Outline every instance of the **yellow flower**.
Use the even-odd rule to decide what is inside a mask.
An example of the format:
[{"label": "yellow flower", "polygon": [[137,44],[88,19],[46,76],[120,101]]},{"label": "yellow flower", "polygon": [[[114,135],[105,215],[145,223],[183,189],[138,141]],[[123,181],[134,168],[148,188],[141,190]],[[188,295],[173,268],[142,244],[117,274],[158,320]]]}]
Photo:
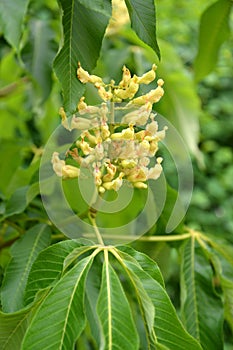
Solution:
[{"label": "yellow flower", "polygon": [[157,68],[157,67],[154,63],[152,66],[152,69],[144,74],[140,77],[136,77],[138,78],[137,80],[138,84],[147,84],[151,83],[154,80],[156,76],[155,72]]},{"label": "yellow flower", "polygon": [[96,83],[95,86],[98,89],[98,93],[101,98],[105,101],[106,101],[110,100],[113,96],[111,92],[112,91],[106,91],[104,87],[98,83]]},{"label": "yellow flower", "polygon": [[77,178],[80,174],[80,169],[76,167],[70,165],[66,165],[62,167],[62,176],[64,179],[73,178]]},{"label": "yellow flower", "polygon": [[111,190],[112,189],[116,191],[118,191],[120,187],[121,187],[123,182],[122,178],[123,178],[125,174],[122,172],[121,172],[118,177],[110,182],[106,182],[101,185],[107,190]]},{"label": "yellow flower", "polygon": [[129,83],[131,78],[131,74],[129,70],[126,66],[123,66],[123,67],[122,71],[123,69],[122,79],[119,84],[119,85],[121,88],[125,88],[127,87]]},{"label": "yellow flower", "polygon": [[85,83],[89,82],[94,84],[97,83],[103,83],[102,79],[99,77],[95,75],[91,75],[86,71],[82,68],[80,62],[78,64],[77,75],[78,79],[83,83]]},{"label": "yellow flower", "polygon": [[130,128],[123,129],[122,131],[118,133],[114,133],[111,135],[111,139],[114,140],[120,140],[118,139],[127,140],[133,140],[134,138],[134,131],[132,123],[129,127]]},{"label": "yellow flower", "polygon": [[65,165],[65,161],[60,159],[59,157],[59,153],[58,152],[54,152],[52,156],[52,160],[51,161],[53,168],[53,169],[57,176],[61,177],[62,175],[62,169]]},{"label": "yellow flower", "polygon": [[69,123],[68,125],[68,120],[64,109],[65,108],[61,107],[60,106],[59,113],[62,119],[62,124],[64,127],[65,128],[68,130],[70,130]]}]

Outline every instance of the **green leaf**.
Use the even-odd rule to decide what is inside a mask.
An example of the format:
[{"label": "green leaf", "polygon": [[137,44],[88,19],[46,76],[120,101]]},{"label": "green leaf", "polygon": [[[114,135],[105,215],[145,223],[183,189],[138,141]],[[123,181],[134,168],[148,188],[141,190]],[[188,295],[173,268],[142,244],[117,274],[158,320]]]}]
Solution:
[{"label": "green leaf", "polygon": [[[57,56],[54,63],[54,68],[62,86],[64,97],[64,109],[70,114],[74,112],[77,104],[84,91],[84,86],[78,81],[76,73],[78,60],[80,61],[83,67],[91,71],[95,66],[98,59],[104,33],[111,15],[111,11],[109,11],[109,7],[104,6],[102,12],[100,8],[97,12],[95,9],[97,5],[91,8],[84,6],[79,0],[60,0],[63,12],[63,22],[64,44]],[[108,7],[108,15],[105,14]]]},{"label": "green leaf", "polygon": [[1,0],[0,5],[0,21],[2,24],[3,32],[6,39],[12,47],[13,46],[17,50],[19,50],[19,46],[22,33],[22,25],[29,1],[30,0]]},{"label": "green leaf", "polygon": [[156,262],[146,255],[130,247],[126,246],[118,246],[117,249],[126,253],[130,256],[134,258],[137,263],[139,263],[142,269],[147,273],[154,279],[160,283],[162,287],[165,287],[163,277]]},{"label": "green leaf", "polygon": [[101,285],[102,265],[102,260],[98,261],[98,257],[97,257],[89,272],[87,277],[86,288],[86,297],[85,302],[86,310],[86,314],[90,327],[92,336],[96,343],[96,349],[100,349],[103,342],[103,335],[101,331],[101,326],[100,321],[98,317],[97,310],[97,304]]},{"label": "green leaf", "polygon": [[21,55],[24,62],[27,70],[31,75],[33,79],[35,84],[35,88],[32,92],[39,98],[39,102],[44,102],[49,95],[51,91],[52,87],[52,63],[56,54],[57,50],[57,46],[55,43],[54,38],[55,34],[51,27],[48,19],[33,18],[29,23],[30,33],[29,40],[23,49]]},{"label": "green leaf", "polygon": [[143,0],[125,0],[128,10],[131,21],[132,28],[136,33],[141,40],[148,45],[154,50],[160,60],[160,52],[156,37],[156,10],[154,0],[147,0],[146,2]]},{"label": "green leaf", "polygon": [[22,344],[22,350],[26,350],[31,349],[36,350],[47,349],[51,350],[64,349],[72,349],[76,340],[83,330],[85,325],[84,301],[85,283],[87,274],[93,262],[94,254],[93,254],[83,259],[77,264],[62,278],[58,282],[48,295],[37,311],[28,329]]},{"label": "green leaf", "polygon": [[220,240],[216,240],[214,236],[210,241],[209,241],[212,247],[208,249],[209,257],[214,267],[216,272],[215,283],[218,287],[220,283],[223,294],[224,310],[224,316],[233,332],[233,250],[231,246],[225,244]]},{"label": "green leaf", "polygon": [[211,265],[200,247],[195,241],[195,237],[193,237],[185,243],[182,250],[181,284],[182,300],[182,314],[186,328],[201,344],[204,350],[219,350],[223,349],[222,329],[223,327],[223,308],[222,301],[213,288],[213,273]]},{"label": "green leaf", "polygon": [[133,264],[127,257],[123,256],[123,262],[127,270],[128,269],[132,279],[136,281],[140,280],[146,292],[150,297],[155,309],[154,329],[155,335],[155,339],[157,339],[157,343],[161,344],[162,348],[164,346],[171,350],[182,350],[186,349],[193,350],[201,350],[200,345],[186,332],[176,314],[176,312],[165,290],[161,285],[161,284],[154,279],[147,273],[141,269],[138,265],[136,261]]},{"label": "green leaf", "polygon": [[3,350],[21,350],[21,342],[23,338],[25,333],[31,316],[30,309],[27,308],[19,312],[11,314],[5,314],[0,311],[0,348]]},{"label": "green leaf", "polygon": [[94,0],[96,1],[90,0],[78,0],[78,2],[87,8],[94,11],[99,12],[102,14],[104,14],[109,17],[111,13],[111,0]]},{"label": "green leaf", "polygon": [[199,34],[199,44],[198,53],[194,63],[195,75],[195,80],[199,81],[212,71],[216,65],[218,56],[219,50],[223,42],[228,38],[230,31],[229,24],[230,16],[230,12],[232,4],[232,0],[219,0],[213,4],[208,7],[201,16]]},{"label": "green leaf", "polygon": [[105,342],[102,348],[105,350],[115,350],[119,349],[124,350],[137,350],[139,347],[139,340],[128,302],[118,277],[108,261],[108,251],[104,251],[105,255],[105,260],[103,266],[101,290],[100,291],[97,307],[97,312],[100,319]]},{"label": "green leaf", "polygon": [[[141,271],[141,267],[137,261],[131,255],[124,252],[124,248],[120,246],[121,252],[120,250],[120,255],[121,259],[117,257],[122,266],[125,271],[124,271],[127,275],[132,286],[133,293],[135,294],[136,299],[139,306],[140,315],[142,319],[142,326],[144,327],[142,332],[140,332],[141,337],[141,343],[142,343],[150,349],[151,343],[156,344],[156,339],[153,328],[154,324],[155,312],[154,306],[151,299],[149,295],[146,291],[139,276],[138,276],[130,271],[130,266],[136,265]],[[126,251],[132,253],[127,248]],[[143,259],[141,256],[141,261]]]},{"label": "green leaf", "polygon": [[42,250],[49,245],[50,241],[50,230],[48,226],[43,224],[38,224],[27,231],[21,239],[15,242],[11,249],[12,258],[6,270],[5,275],[3,282],[1,294],[1,298],[2,306],[4,312],[13,312],[18,310],[23,307],[23,297],[25,288],[27,281],[28,276],[30,269],[38,254]]},{"label": "green leaf", "polygon": [[35,198],[35,196],[39,194],[40,190],[39,189],[38,183],[35,183],[30,186],[26,186],[17,188],[10,198],[6,203],[5,213],[3,218],[7,218],[13,215],[19,214],[23,212],[31,201]]},{"label": "green leaf", "polygon": [[8,217],[9,217],[13,215],[18,214],[24,211],[27,205],[27,202],[26,197],[29,187],[27,186],[23,186],[25,187],[18,188],[12,195],[6,205],[5,215],[3,216]]},{"label": "green leaf", "polygon": [[63,270],[63,266],[65,258],[76,248],[80,246],[80,244],[74,240],[67,240],[50,246],[42,251],[34,262],[32,266],[29,274],[27,283],[25,291],[25,295],[24,299],[26,305],[32,302],[37,292],[42,289],[46,288],[54,283],[60,275]]}]

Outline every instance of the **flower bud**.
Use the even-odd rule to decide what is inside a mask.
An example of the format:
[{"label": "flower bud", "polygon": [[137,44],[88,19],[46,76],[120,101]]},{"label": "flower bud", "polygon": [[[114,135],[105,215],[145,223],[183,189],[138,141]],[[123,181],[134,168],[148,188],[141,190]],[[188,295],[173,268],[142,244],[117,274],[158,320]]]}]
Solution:
[{"label": "flower bud", "polygon": [[120,87],[122,88],[126,88],[128,85],[131,78],[131,74],[129,70],[126,66],[123,66],[123,70],[122,68],[123,72],[122,79],[119,84]]},{"label": "flower bud", "polygon": [[87,83],[89,81],[90,77],[89,73],[82,68],[80,62],[78,64],[77,75],[78,79],[83,83]]},{"label": "flower bud", "polygon": [[136,77],[138,78],[137,82],[140,84],[148,84],[152,82],[155,78],[156,76],[155,72],[157,68],[158,67],[154,64],[153,63],[152,69],[144,74],[140,77]]},{"label": "flower bud", "polygon": [[105,101],[106,101],[110,100],[113,96],[111,92],[109,91],[107,92],[103,86],[98,83],[96,83],[95,86],[98,90],[98,93],[101,98]]},{"label": "flower bud", "polygon": [[136,188],[141,189],[146,189],[148,187],[146,183],[142,182],[136,182],[132,185]]},{"label": "flower bud", "polygon": [[76,167],[69,165],[65,165],[64,167],[63,165],[62,172],[62,176],[64,179],[73,178],[77,178],[80,174],[80,169]]},{"label": "flower bud", "polygon": [[124,174],[125,173],[121,172],[118,177],[110,182],[106,182],[102,185],[106,190],[110,190],[112,189],[116,191],[118,191],[120,187],[121,187],[123,182],[122,178],[124,177]]},{"label": "flower bud", "polygon": [[59,157],[59,153],[58,152],[54,152],[52,156],[52,160],[51,161],[53,168],[53,169],[57,176],[61,177],[62,175],[62,169],[65,165],[65,161],[60,159]]},{"label": "flower bud", "polygon": [[62,119],[62,124],[64,127],[65,128],[68,130],[71,130],[69,126],[67,117],[65,111],[63,107],[60,107],[59,112],[60,115]]},{"label": "flower bud", "polygon": [[90,128],[92,125],[91,121],[85,118],[79,117],[75,117],[75,115],[72,119],[71,124],[71,129],[85,130]]}]

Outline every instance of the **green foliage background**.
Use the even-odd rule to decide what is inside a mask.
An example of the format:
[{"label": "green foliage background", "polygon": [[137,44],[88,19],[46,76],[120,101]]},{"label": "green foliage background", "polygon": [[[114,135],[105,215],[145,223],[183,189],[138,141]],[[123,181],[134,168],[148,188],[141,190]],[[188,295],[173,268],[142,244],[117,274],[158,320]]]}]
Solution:
[{"label": "green foliage background", "polygon": [[[94,295],[90,296],[87,310],[96,308],[104,330],[106,315],[101,313],[107,297],[105,287],[107,280],[121,296],[126,324],[131,322],[130,306],[134,315],[140,315],[134,299],[130,301],[131,290],[126,280],[123,284],[125,295],[115,271],[127,271],[137,286],[138,298],[158,308],[156,297],[148,302],[144,290],[149,282],[167,303],[169,312],[173,315],[173,310],[167,299],[159,271],[156,276],[147,275],[157,261],[164,279],[167,291],[188,332],[208,350],[233,349],[233,323],[233,181],[233,104],[233,69],[232,0],[206,1],[197,0],[156,2],[157,26],[157,42],[138,26],[139,20],[132,9],[137,5],[139,9],[143,1],[126,0],[134,32],[128,23],[114,26],[104,35],[111,13],[110,1],[62,1],[2,1],[0,5],[0,174],[0,264],[2,285],[1,300],[0,344],[4,344],[3,349],[20,348],[20,342],[41,301],[39,294],[32,307],[30,303],[34,299],[33,288],[43,289],[45,301],[37,316],[38,325],[43,324],[46,312],[53,312],[52,305],[58,297],[68,305],[70,300],[65,291],[70,288],[75,293],[84,293],[83,283],[87,280]],[[87,253],[80,243],[68,241],[49,220],[43,208],[39,194],[38,171],[43,147],[56,126],[60,124],[59,107],[63,104],[68,114],[72,113],[80,96],[84,93],[84,88],[74,75],[78,59],[82,61],[85,68],[106,79],[113,78],[119,81],[122,67],[125,63],[133,73],[142,74],[156,61],[158,68],[157,73],[165,82],[165,95],[156,110],[173,123],[183,137],[192,155],[195,180],[192,200],[184,221],[171,235],[187,232],[186,226],[204,234],[205,240],[200,237],[183,242],[134,242],[133,247],[154,259],[149,260],[130,248],[118,248],[121,259],[102,266],[101,262],[105,257],[103,251],[95,258],[94,248]],[[34,286],[41,277],[34,272],[38,269],[43,277],[43,263],[53,256],[54,262],[49,282],[53,284],[63,267],[63,261],[76,249],[78,263],[68,268],[47,299],[48,283],[42,279],[40,288]],[[93,331],[96,327],[95,318],[76,343],[77,349],[94,349],[102,342]],[[176,197],[175,191],[170,189],[163,217],[148,235],[156,236],[165,235],[163,220],[169,219],[170,207]],[[78,325],[73,331],[76,337],[85,328],[82,304],[74,306],[80,309],[80,318],[70,315],[71,322]],[[176,179],[172,163],[164,162],[164,169],[169,186],[176,189]],[[31,341],[37,343],[36,324],[34,320],[21,348],[28,349]],[[185,332],[174,315],[175,322],[184,341],[190,341],[189,348],[198,349],[195,341]],[[88,87],[85,93],[89,104],[98,104],[100,100],[92,88]],[[155,326],[159,342],[156,349],[171,349]],[[148,8],[141,7],[140,16],[149,17],[155,1],[148,1]],[[133,324],[129,334],[134,341],[134,349],[139,345]],[[75,287],[69,283],[78,275],[81,281]],[[140,335],[142,350],[146,349],[145,335]],[[5,340],[17,328],[17,338]],[[94,285],[92,274],[98,275],[98,286]],[[117,301],[113,296],[113,310],[117,308]],[[78,27],[72,25],[72,20],[78,19]],[[137,278],[140,274],[144,285],[140,285]],[[225,319],[222,332],[223,303]],[[143,274],[140,269],[146,266],[148,270]],[[62,9],[67,16],[62,22]],[[94,288],[100,290],[99,300]],[[149,323],[149,317],[145,316],[145,323]],[[15,292],[19,280],[20,284],[19,290]],[[125,331],[123,327],[120,331],[123,337]],[[62,27],[66,36],[63,41]],[[58,317],[63,318],[62,309]],[[70,3],[76,4],[72,9]],[[158,58],[161,52],[161,62]]]}]

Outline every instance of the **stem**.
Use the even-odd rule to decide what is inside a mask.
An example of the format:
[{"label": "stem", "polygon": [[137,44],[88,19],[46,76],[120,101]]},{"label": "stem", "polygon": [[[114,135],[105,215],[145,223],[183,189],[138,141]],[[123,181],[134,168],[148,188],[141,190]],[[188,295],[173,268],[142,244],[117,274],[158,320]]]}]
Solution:
[{"label": "stem", "polygon": [[[127,235],[122,236],[118,235],[114,235],[108,234],[110,235],[104,235],[105,238],[113,239],[130,240],[134,240],[148,242],[170,241],[177,241],[186,239],[191,237],[192,235],[191,233],[188,233],[179,235],[174,235],[164,236],[166,235],[160,236],[147,236],[141,237],[137,239],[133,236]],[[85,237],[90,238],[94,235],[91,234],[86,234]]]},{"label": "stem", "polygon": [[112,101],[110,101],[110,124],[114,124],[115,120],[114,111],[114,102]]},{"label": "stem", "polygon": [[104,246],[105,245],[101,235],[98,228],[96,224],[96,221],[94,217],[93,218],[90,212],[89,213],[88,217],[90,221],[93,226],[97,240],[99,243],[99,244]]}]

